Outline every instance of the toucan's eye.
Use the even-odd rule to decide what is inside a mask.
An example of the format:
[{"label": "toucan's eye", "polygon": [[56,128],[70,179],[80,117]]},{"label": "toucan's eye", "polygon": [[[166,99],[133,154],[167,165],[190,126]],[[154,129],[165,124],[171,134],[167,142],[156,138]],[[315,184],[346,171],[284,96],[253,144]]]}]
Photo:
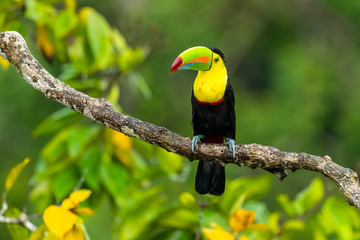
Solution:
[{"label": "toucan's eye", "polygon": [[214,61],[217,62],[219,61],[219,58],[215,58]]}]

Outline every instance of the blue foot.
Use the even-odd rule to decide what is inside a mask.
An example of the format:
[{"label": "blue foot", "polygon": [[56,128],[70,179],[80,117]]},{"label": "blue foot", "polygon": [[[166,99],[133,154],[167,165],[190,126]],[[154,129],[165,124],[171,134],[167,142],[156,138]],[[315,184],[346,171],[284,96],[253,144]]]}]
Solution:
[{"label": "blue foot", "polygon": [[194,152],[195,147],[197,144],[197,143],[201,142],[201,138],[203,138],[206,136],[202,135],[197,135],[193,137],[192,142],[192,151]]},{"label": "blue foot", "polygon": [[233,158],[235,159],[235,142],[234,140],[230,138],[226,138],[226,140],[225,144],[229,145],[230,150],[233,154]]}]

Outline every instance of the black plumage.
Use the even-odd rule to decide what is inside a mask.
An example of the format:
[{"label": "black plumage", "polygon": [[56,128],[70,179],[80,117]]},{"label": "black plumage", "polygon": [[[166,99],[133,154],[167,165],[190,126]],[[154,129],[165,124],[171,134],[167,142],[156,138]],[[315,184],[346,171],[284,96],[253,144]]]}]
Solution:
[{"label": "black plumage", "polygon": [[[208,143],[224,143],[225,139],[228,138],[235,139],[235,125],[234,94],[229,78],[228,80],[223,99],[220,103],[215,104],[203,103],[199,102],[195,97],[193,91],[191,100],[192,104],[192,121],[194,136],[199,135],[204,135],[205,137],[201,139],[201,142]],[[221,164],[215,161],[211,162],[200,160],[198,166],[196,177],[195,186],[196,191],[200,194],[205,194],[209,193],[218,196],[224,193],[225,186],[225,169]],[[217,53],[223,58],[222,52],[221,54]]]}]

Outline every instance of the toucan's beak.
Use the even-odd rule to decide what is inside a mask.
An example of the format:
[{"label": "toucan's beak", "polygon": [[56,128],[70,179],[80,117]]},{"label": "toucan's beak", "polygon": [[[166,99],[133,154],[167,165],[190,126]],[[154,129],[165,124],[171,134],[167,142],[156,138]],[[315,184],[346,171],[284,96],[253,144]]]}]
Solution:
[{"label": "toucan's beak", "polygon": [[171,73],[172,73],[177,70],[185,69],[200,70],[209,70],[211,66],[212,58],[212,52],[209,48],[200,46],[198,47],[194,47],[186,50],[177,57],[173,63],[171,69]]}]

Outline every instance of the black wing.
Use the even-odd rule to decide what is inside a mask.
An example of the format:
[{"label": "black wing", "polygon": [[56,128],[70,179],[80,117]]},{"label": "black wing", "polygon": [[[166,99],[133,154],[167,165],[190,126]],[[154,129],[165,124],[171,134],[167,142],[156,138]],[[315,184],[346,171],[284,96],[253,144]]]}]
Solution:
[{"label": "black wing", "polygon": [[225,137],[228,137],[235,140],[236,124],[235,104],[234,94],[232,86],[229,79],[228,80],[228,81],[224,96],[225,99],[224,99],[228,108],[230,124],[229,126],[229,130],[226,134],[225,132]]}]

